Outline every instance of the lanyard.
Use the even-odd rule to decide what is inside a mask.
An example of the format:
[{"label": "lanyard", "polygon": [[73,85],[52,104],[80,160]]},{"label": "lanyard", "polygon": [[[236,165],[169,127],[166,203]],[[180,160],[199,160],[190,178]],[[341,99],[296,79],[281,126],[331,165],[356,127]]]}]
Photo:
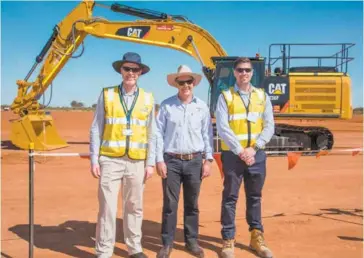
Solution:
[{"label": "lanyard", "polygon": [[246,105],[244,101],[241,93],[239,92],[238,92],[241,99],[245,107],[247,112],[249,112],[249,108],[251,95],[251,91],[249,94],[248,99],[248,105]]},{"label": "lanyard", "polygon": [[128,109],[126,103],[122,94],[122,89],[120,84],[119,89],[119,95],[120,101],[122,105],[122,106],[127,118],[127,122],[129,126],[130,122],[131,114],[135,106],[139,93],[139,88],[137,88],[134,98],[133,102],[130,109]]}]

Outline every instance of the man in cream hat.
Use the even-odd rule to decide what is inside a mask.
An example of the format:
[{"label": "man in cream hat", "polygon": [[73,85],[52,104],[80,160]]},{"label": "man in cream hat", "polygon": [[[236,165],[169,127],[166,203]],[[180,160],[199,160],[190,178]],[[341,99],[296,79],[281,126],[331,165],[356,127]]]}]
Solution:
[{"label": "man in cream hat", "polygon": [[199,213],[198,204],[198,198],[202,179],[209,176],[211,171],[211,164],[213,160],[213,142],[212,125],[209,110],[206,104],[193,94],[193,89],[200,83],[202,76],[199,74],[193,73],[189,67],[185,65],[181,65],[178,69],[177,73],[169,74],[167,77],[168,84],[178,89],[178,93],[162,102],[156,121],[157,127],[158,142],[157,147],[157,170],[162,179],[163,190],[162,237],[163,246],[156,257],[161,258],[165,258],[169,257],[173,247],[174,236],[177,220],[177,207],[179,199],[181,184],[183,185],[184,201],[184,235],[186,251],[198,257],[204,257],[204,253],[202,249],[198,244]]}]

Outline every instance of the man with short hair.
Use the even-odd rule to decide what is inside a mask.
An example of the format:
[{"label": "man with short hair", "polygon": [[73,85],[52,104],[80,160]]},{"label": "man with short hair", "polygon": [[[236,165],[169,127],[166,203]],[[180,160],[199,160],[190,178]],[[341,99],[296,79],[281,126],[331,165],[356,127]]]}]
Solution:
[{"label": "man with short hair", "polygon": [[228,89],[223,91],[218,100],[216,112],[216,120],[217,130],[222,140],[221,145],[222,152],[221,157],[223,167],[224,179],[224,186],[222,198],[222,207],[221,216],[223,247],[221,255],[225,258],[234,258],[236,204],[238,199],[240,187],[243,179],[246,198],[246,219],[251,233],[250,248],[256,252],[260,257],[269,258],[273,257],[272,253],[265,244],[263,234],[263,226],[261,220],[261,202],[262,190],[266,175],[266,155],[264,151],[264,147],[270,140],[274,133],[274,121],[271,102],[268,95],[262,89],[254,87],[251,83],[253,72],[253,68],[250,59],[246,58],[238,58],[234,64],[234,75],[236,79],[236,84]]},{"label": "man with short hair", "polygon": [[149,67],[142,63],[140,57],[137,53],[129,52],[124,55],[122,60],[114,61],[113,66],[114,70],[122,75],[122,84],[103,89],[98,100],[97,106],[90,132],[91,171],[93,176],[99,179],[99,189],[98,193],[99,209],[96,233],[96,253],[99,258],[111,258],[115,244],[117,204],[120,186],[122,183],[123,207],[123,226],[124,240],[128,248],[129,258],[143,258],[147,257],[143,252],[141,244],[143,212],[143,193],[145,181],[152,176],[155,164],[155,148],[156,144],[155,133],[154,102],[153,95],[140,88],[137,83],[139,77],[149,71]]},{"label": "man with short hair", "polygon": [[170,256],[173,247],[174,237],[177,221],[177,211],[181,184],[183,184],[184,204],[184,234],[185,246],[188,252],[198,257],[205,257],[202,248],[198,245],[199,215],[198,200],[202,179],[209,176],[211,171],[211,164],[213,161],[213,142],[212,127],[210,115],[207,105],[193,94],[193,89],[200,83],[202,76],[192,72],[188,66],[182,65],[178,69],[177,73],[169,74],[166,79],[170,85],[178,89],[177,95],[170,97],[162,102],[157,118],[158,137],[157,152],[157,168],[158,174],[162,177],[163,193],[162,231],[161,233],[163,246],[157,255],[158,258],[166,258]]}]

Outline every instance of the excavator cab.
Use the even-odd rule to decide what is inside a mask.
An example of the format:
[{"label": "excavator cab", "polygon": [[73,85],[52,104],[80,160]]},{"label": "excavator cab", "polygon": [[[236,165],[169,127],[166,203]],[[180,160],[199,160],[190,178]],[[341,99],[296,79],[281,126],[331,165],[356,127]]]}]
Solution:
[{"label": "excavator cab", "polygon": [[[211,57],[216,67],[214,78],[213,82],[210,88],[209,104],[211,116],[215,117],[214,113],[215,113],[217,101],[221,91],[229,88],[234,86],[236,80],[234,76],[233,70],[233,66],[235,61],[239,57]],[[260,88],[263,82],[265,74],[265,58],[261,57],[257,53],[256,57],[250,57],[254,72],[253,73],[252,82],[251,80],[253,86]]]}]

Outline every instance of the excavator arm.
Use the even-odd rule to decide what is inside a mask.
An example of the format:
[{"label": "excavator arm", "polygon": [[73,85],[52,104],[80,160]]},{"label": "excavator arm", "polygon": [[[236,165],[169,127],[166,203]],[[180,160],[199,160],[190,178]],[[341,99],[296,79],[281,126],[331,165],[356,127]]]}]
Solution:
[{"label": "excavator arm", "polygon": [[[74,53],[87,35],[87,33],[83,31],[79,31],[74,28],[77,23],[83,20],[89,20],[92,15],[92,11],[94,7],[94,3],[90,1],[84,1],[75,8],[58,24],[54,28],[51,36],[43,48],[40,54],[36,57],[36,61],[24,80],[17,80],[18,90],[17,96],[14,100],[11,106],[13,112],[22,116],[30,114],[36,114],[43,113],[39,106],[38,100],[47,89],[54,79]],[[38,75],[34,82],[28,82],[28,80],[38,65],[43,61],[44,57],[46,57]]]},{"label": "excavator arm", "polygon": [[[201,64],[207,80],[212,84],[215,65],[210,57],[217,56],[227,56],[226,52],[220,45],[207,31],[192,23],[182,16],[159,13],[153,11],[133,8],[117,4],[109,6],[98,4],[93,1],[84,0],[73,9],[60,23],[56,25],[50,38],[45,45],[25,79],[17,81],[18,93],[11,107],[13,112],[20,115],[20,119],[12,121],[13,126],[11,140],[17,146],[26,150],[31,142],[35,143],[35,150],[49,150],[67,146],[66,142],[60,138],[54,126],[52,117],[44,112],[38,101],[70,58],[75,57],[76,52],[85,39],[87,35],[103,38],[126,41],[174,49],[185,53],[197,59]],[[106,19],[91,16],[95,6],[107,7],[113,11],[140,17],[145,19],[131,22],[117,21],[110,21]],[[27,82],[37,65],[45,59],[39,73],[34,82]],[[81,52],[77,57],[82,56],[83,48]]]}]

